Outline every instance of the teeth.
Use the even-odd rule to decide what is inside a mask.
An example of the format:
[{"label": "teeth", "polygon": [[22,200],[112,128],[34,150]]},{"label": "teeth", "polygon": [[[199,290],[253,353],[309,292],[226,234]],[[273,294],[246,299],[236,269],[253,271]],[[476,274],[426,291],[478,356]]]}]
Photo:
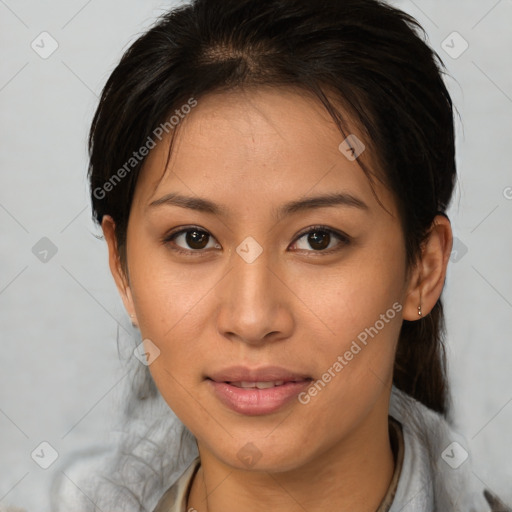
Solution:
[{"label": "teeth", "polygon": [[283,385],[285,381],[280,381],[258,382],[249,382],[245,381],[237,382],[231,382],[230,384],[237,387],[246,388],[253,388],[264,389],[271,388],[277,386]]},{"label": "teeth", "polygon": [[273,382],[258,382],[257,381],[256,386],[258,389],[264,389],[274,387],[278,384],[276,384]]}]

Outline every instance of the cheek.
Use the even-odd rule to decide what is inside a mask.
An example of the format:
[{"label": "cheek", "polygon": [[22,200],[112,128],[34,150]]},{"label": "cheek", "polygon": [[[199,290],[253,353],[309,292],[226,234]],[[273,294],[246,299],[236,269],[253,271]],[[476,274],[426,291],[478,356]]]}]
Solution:
[{"label": "cheek", "polygon": [[213,284],[212,279],[190,278],[191,273],[170,264],[163,251],[144,251],[135,246],[130,256],[130,274],[131,290],[140,331],[142,339],[149,339],[159,349],[159,355],[148,367],[165,400],[170,396],[179,397],[185,392],[180,388],[180,384],[187,386],[188,379],[199,378],[191,370],[197,368],[198,354],[204,353],[200,345],[202,339],[200,335],[201,327],[208,320],[203,306],[206,295]]},{"label": "cheek", "polygon": [[361,251],[345,265],[330,273],[318,273],[314,280],[309,276],[301,280],[297,277],[297,296],[306,297],[311,311],[310,317],[320,331],[313,352],[306,353],[306,357],[314,357],[318,362],[317,369],[329,380],[329,372],[337,374],[324,397],[328,400],[351,402],[360,400],[365,392],[370,403],[372,394],[379,393],[384,383],[388,383],[392,376],[395,349],[402,323],[402,308],[405,273],[405,253],[401,249],[401,240],[397,237],[395,247],[388,238],[389,246],[377,244]]},{"label": "cheek", "polygon": [[163,340],[168,336],[172,337],[173,331],[186,329],[191,326],[191,320],[195,320],[194,316],[200,309],[201,302],[214,283],[215,276],[206,268],[198,272],[198,265],[179,265],[172,261],[165,248],[156,245],[154,240],[144,240],[144,232],[138,238],[141,242],[130,247],[129,258],[130,284],[139,323],[143,335]]},{"label": "cheek", "polygon": [[356,338],[364,329],[373,326],[382,316],[386,314],[386,332],[392,324],[395,338],[401,322],[393,305],[402,302],[405,278],[405,255],[400,245],[401,241],[397,236],[396,243],[376,240],[370,244],[354,251],[354,255],[346,259],[342,264],[333,266],[329,269],[315,268],[303,270],[299,269],[290,279],[294,293],[304,302],[308,309],[303,311],[305,316],[308,310],[311,321],[325,332],[327,337],[344,342]]}]

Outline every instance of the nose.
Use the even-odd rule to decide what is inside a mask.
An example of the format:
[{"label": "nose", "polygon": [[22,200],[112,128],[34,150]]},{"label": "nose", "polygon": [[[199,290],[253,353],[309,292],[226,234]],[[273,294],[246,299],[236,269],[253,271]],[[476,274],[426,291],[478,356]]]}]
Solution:
[{"label": "nose", "polygon": [[280,275],[275,264],[271,269],[267,251],[263,251],[254,261],[246,260],[237,253],[233,253],[233,266],[223,281],[217,320],[219,333],[232,341],[237,341],[252,345],[259,345],[271,341],[288,338],[292,333],[294,326],[292,311],[292,293],[285,283],[285,276]]}]

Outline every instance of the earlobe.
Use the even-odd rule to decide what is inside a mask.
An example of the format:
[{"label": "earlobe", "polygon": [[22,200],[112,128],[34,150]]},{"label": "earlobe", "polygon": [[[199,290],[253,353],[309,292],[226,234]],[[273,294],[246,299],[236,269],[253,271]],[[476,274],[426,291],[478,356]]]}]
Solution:
[{"label": "earlobe", "polygon": [[434,307],[442,292],[446,276],[446,270],[452,248],[453,236],[449,219],[444,215],[437,215],[433,222],[427,238],[422,246],[422,250],[411,276],[403,310],[403,319],[411,321],[415,321],[429,314]]},{"label": "earlobe", "polygon": [[117,288],[122,299],[126,310],[130,317],[133,326],[138,328],[137,320],[135,312],[133,299],[128,278],[120,258],[115,230],[115,222],[111,216],[105,215],[102,220],[102,229],[108,247],[109,259],[109,266]]}]

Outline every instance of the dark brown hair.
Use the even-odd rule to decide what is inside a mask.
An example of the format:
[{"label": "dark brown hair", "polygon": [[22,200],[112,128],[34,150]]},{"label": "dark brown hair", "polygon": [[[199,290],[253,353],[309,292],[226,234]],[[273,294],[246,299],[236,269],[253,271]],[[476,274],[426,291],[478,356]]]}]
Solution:
[{"label": "dark brown hair", "polygon": [[[196,0],[166,14],[128,49],[106,83],[90,132],[90,184],[94,218],[100,223],[105,214],[111,215],[116,222],[116,235],[120,252],[124,255],[127,226],[133,194],[144,158],[126,167],[129,160],[181,106],[210,92],[250,86],[292,86],[314,94],[331,115],[343,134],[349,133],[347,121],[334,104],[342,104],[347,115],[354,119],[377,156],[382,168],[373,174],[361,160],[360,165],[371,181],[377,175],[394,193],[405,237],[408,267],[414,264],[436,215],[445,212],[450,202],[456,176],[452,101],[443,80],[443,62],[426,43],[422,29],[410,16],[377,0]],[[404,321],[398,342],[393,381],[396,386],[432,409],[446,415],[449,407],[445,352],[443,343],[444,323],[442,304],[440,299],[430,314],[414,322]]]}]

